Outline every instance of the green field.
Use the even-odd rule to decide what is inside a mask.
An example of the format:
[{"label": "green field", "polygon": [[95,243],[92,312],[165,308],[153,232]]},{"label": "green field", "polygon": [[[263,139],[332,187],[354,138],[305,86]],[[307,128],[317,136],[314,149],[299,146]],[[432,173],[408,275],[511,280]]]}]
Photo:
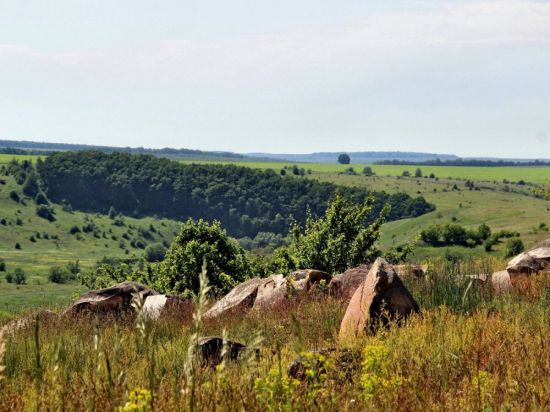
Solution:
[{"label": "green field", "polygon": [[29,160],[34,161],[39,157],[41,156],[31,155],[22,155],[4,154],[0,154],[0,165],[9,163],[11,160],[15,159],[18,161]]},{"label": "green field", "polygon": [[[103,257],[118,257],[141,256],[144,252],[141,247],[132,247],[131,241],[142,241],[141,246],[153,243],[170,243],[179,227],[179,223],[168,219],[160,220],[152,218],[136,219],[124,217],[124,226],[118,226],[105,215],[99,215],[65,211],[58,205],[54,206],[56,221],[51,222],[36,215],[36,205],[32,199],[24,198],[20,186],[16,184],[12,177],[2,176],[6,183],[0,186],[0,219],[5,219],[6,225],[0,224],[0,257],[5,260],[8,273],[19,267],[27,273],[27,285],[16,286],[5,283],[5,272],[0,272],[0,312],[18,310],[37,305],[41,299],[53,306],[61,303],[65,304],[72,291],[78,289],[77,285],[49,285],[47,277],[51,266],[64,266],[67,262],[78,260],[83,270],[89,269],[95,262]],[[76,226],[80,228],[89,223],[93,224],[94,232],[69,234],[70,227]],[[10,198],[10,191],[17,191],[24,201],[18,203]],[[151,237],[146,239],[139,232],[146,229]],[[21,249],[15,249],[16,242],[20,244]],[[151,224],[156,232],[150,231]]]},{"label": "green field", "polygon": [[[511,182],[517,182],[521,180],[532,183],[543,183],[550,180],[550,167],[485,167],[439,166],[419,166],[425,176],[433,173],[436,177],[445,178],[490,182],[503,182],[505,179]],[[199,163],[214,164],[231,164],[253,168],[270,169],[279,170],[286,166],[291,166],[295,164],[300,168],[309,169],[313,172],[326,173],[334,173],[343,172],[352,167],[356,173],[360,174],[366,165],[353,164],[349,165],[313,163],[271,162],[210,162],[182,161],[182,163],[191,164]],[[370,165],[374,172],[380,176],[401,176],[404,171],[409,171],[413,176],[417,166],[371,165]]]},{"label": "green field", "polygon": [[[521,233],[521,238],[528,247],[550,237],[550,233],[538,230],[540,222],[550,226],[550,202],[539,199],[528,195],[528,191],[515,193],[502,191],[503,185],[480,185],[481,190],[468,190],[463,183],[451,180],[442,180],[406,178],[352,176],[333,173],[318,173],[311,175],[316,179],[335,183],[340,185],[361,186],[374,190],[383,190],[390,193],[401,192],[423,196],[430,202],[436,204],[436,211],[413,219],[407,219],[386,223],[382,229],[381,246],[386,247],[399,245],[414,239],[422,229],[430,225],[454,222],[470,228],[475,228],[485,222],[494,230],[512,230]],[[436,248],[419,246],[416,253],[417,259],[444,254],[448,248]],[[472,249],[452,246],[451,251],[466,256],[481,256],[486,254],[482,247]],[[502,244],[492,254],[496,256],[502,256]],[[456,183],[459,190],[452,189]]]}]

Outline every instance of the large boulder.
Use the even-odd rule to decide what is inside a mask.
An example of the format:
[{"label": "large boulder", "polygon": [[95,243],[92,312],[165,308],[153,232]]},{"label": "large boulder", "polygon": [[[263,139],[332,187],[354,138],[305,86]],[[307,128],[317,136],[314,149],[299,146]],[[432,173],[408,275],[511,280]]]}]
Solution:
[{"label": "large boulder", "polygon": [[193,306],[191,301],[182,297],[165,295],[154,295],[147,297],[143,305],[143,311],[145,315],[151,319],[156,320],[160,318],[176,318],[180,319],[190,317],[192,312]]},{"label": "large boulder", "polygon": [[217,302],[205,313],[204,317],[207,319],[213,319],[222,316],[227,316],[235,314],[246,314],[253,306],[258,291],[258,287],[264,283],[266,279],[254,278],[240,284],[234,288],[225,296]]},{"label": "large boulder", "polygon": [[130,308],[135,295],[139,294],[144,301],[150,296],[157,295],[157,292],[139,283],[127,281],[118,284],[108,288],[88,292],[71,305],[67,312],[71,314],[89,313],[98,314],[110,314],[117,315]]},{"label": "large boulder", "polygon": [[[203,366],[216,366],[224,360],[237,360],[246,348],[246,346],[240,343],[227,340],[225,343],[221,337],[212,336],[208,337],[203,337],[198,340],[198,352]],[[225,355],[224,352],[224,343],[225,345]]]},{"label": "large boulder", "polygon": [[404,285],[393,267],[382,258],[378,258],[370,270],[365,280],[357,289],[351,299],[341,324],[339,336],[342,341],[368,332],[373,333],[380,324],[387,325],[391,320],[399,323],[411,314],[419,312],[419,306]]},{"label": "large boulder", "polygon": [[288,275],[288,279],[293,288],[297,291],[308,291],[315,287],[323,282],[328,285],[331,280],[331,275],[323,271],[312,269],[305,269],[292,272]]},{"label": "large boulder", "polygon": [[253,307],[254,311],[267,311],[280,310],[287,307],[289,299],[289,293],[288,280],[281,274],[276,274],[262,280],[264,281],[259,285]]},{"label": "large boulder", "polygon": [[507,270],[511,274],[512,279],[517,276],[533,274],[541,272],[550,271],[550,246],[541,246],[520,254],[514,258],[508,263]]},{"label": "large boulder", "polygon": [[344,273],[338,274],[333,277],[328,286],[329,294],[334,297],[345,301],[349,301],[357,289],[364,281],[369,272],[372,265],[365,265],[346,270]]}]

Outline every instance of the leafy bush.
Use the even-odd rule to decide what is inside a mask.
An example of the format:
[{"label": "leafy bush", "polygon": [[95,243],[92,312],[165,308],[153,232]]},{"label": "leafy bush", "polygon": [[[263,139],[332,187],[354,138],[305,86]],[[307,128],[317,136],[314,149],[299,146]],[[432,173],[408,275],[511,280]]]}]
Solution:
[{"label": "leafy bush", "polygon": [[429,227],[421,231],[421,238],[424,243],[434,247],[451,246],[455,245],[469,247],[474,247],[481,244],[491,236],[491,230],[487,225],[483,224],[476,230],[467,229],[458,224],[451,223],[449,224],[440,225],[438,224],[429,226]]},{"label": "leafy bush", "polygon": [[53,208],[50,207],[45,205],[39,205],[36,210],[36,214],[40,217],[52,222],[56,220],[54,213]]},{"label": "leafy bush", "polygon": [[25,195],[34,198],[40,191],[37,174],[33,171],[31,171],[27,176],[23,185],[22,190]]},{"label": "leafy bush", "polygon": [[4,259],[2,258],[0,258],[0,272],[4,272],[6,269],[6,264]]},{"label": "leafy bush", "polygon": [[505,247],[504,254],[506,258],[509,258],[517,255],[523,252],[525,249],[523,242],[518,238],[512,238],[506,241]]},{"label": "leafy bush", "polygon": [[308,215],[304,229],[295,223],[291,230],[292,242],[289,248],[297,268],[313,268],[323,270],[329,273],[343,272],[348,268],[373,261],[380,253],[375,244],[379,237],[379,228],[383,222],[388,209],[384,208],[372,223],[368,224],[368,217],[372,211],[374,199],[369,197],[363,205],[357,205],[347,200],[338,194],[330,203],[324,216],[319,218]]},{"label": "leafy bush", "polygon": [[148,262],[159,262],[163,260],[164,260],[166,253],[167,249],[162,244],[158,243],[150,245],[145,248],[145,257]]},{"label": "leafy bush", "polygon": [[78,225],[74,225],[70,228],[69,233],[72,234],[80,233],[81,231],[80,227],[76,226]]},{"label": "leafy bush", "polygon": [[215,221],[211,224],[203,220],[195,221],[189,219],[181,226],[180,231],[167,251],[165,259],[160,265],[158,278],[155,286],[161,291],[181,293],[186,291],[198,293],[199,289],[199,275],[202,269],[204,260],[207,265],[208,282],[214,293],[218,294],[227,292],[235,285],[245,280],[251,276],[251,267],[244,250],[235,239],[230,238],[222,228],[219,221]]},{"label": "leafy bush", "polygon": [[18,203],[20,202],[20,197],[18,193],[17,192],[12,190],[10,193],[10,198],[14,201]]},{"label": "leafy bush", "polygon": [[54,283],[61,284],[67,283],[70,278],[70,274],[69,273],[66,269],[62,267],[57,266],[50,268],[49,274],[48,278],[50,282]]},{"label": "leafy bush", "polygon": [[44,194],[43,192],[40,192],[36,195],[35,200],[36,204],[39,205],[48,205],[49,203],[48,199],[47,198]]},{"label": "leafy bush", "polygon": [[23,269],[19,268],[15,268],[13,276],[13,283],[14,283],[18,285],[22,285],[26,284],[27,280],[27,278],[26,274]]}]

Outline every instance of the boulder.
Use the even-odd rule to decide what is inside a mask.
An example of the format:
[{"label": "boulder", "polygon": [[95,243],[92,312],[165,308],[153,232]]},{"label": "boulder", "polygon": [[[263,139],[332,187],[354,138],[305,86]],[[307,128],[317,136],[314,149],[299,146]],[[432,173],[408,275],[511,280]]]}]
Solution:
[{"label": "boulder", "polygon": [[35,324],[35,321],[38,319],[39,325],[57,322],[59,319],[59,315],[55,312],[48,310],[43,310],[36,313],[30,314],[21,318],[12,320],[6,324],[1,328],[1,332],[6,336],[7,334],[14,333],[20,330],[28,328]]},{"label": "boulder", "polygon": [[253,307],[254,311],[264,311],[279,310],[285,308],[288,304],[289,293],[288,280],[281,274],[276,274],[262,280],[264,281],[259,285]]},{"label": "boulder", "polygon": [[224,341],[221,337],[212,336],[208,337],[203,337],[198,340],[198,347],[197,349],[203,366],[218,366],[224,359],[236,361],[246,348],[246,346],[240,343],[227,340],[225,343],[226,347],[225,352],[225,356],[222,356],[224,348]]},{"label": "boulder", "polygon": [[419,312],[419,306],[404,285],[393,267],[382,258],[378,258],[370,270],[365,280],[357,289],[351,299],[341,324],[339,337],[343,340],[368,332],[374,333],[380,324],[387,325],[391,320],[399,323],[410,315]]},{"label": "boulder", "polygon": [[143,311],[145,315],[151,319],[156,320],[162,317],[180,318],[189,317],[192,312],[193,306],[190,300],[178,296],[158,295],[153,295],[148,297],[147,297],[143,305]]},{"label": "boulder", "polygon": [[401,278],[411,276],[411,277],[420,278],[424,277],[428,269],[428,265],[412,265],[398,265],[394,266],[396,272]]},{"label": "boulder", "polygon": [[253,306],[255,301],[259,286],[265,282],[266,279],[254,278],[240,284],[234,288],[225,296],[217,302],[205,313],[204,318],[207,319],[212,319],[222,316],[226,316],[238,313],[247,313]]},{"label": "boulder", "polygon": [[98,314],[112,314],[116,315],[130,308],[134,296],[137,292],[144,301],[150,296],[157,295],[157,292],[139,283],[127,281],[108,288],[88,292],[80,298],[66,311],[71,314],[89,313]]},{"label": "boulder", "polygon": [[550,247],[546,246],[541,246],[520,254],[514,258],[508,263],[507,270],[511,277],[513,283],[513,278],[517,276],[526,275],[542,272],[550,271]]},{"label": "boulder", "polygon": [[349,301],[359,286],[365,279],[372,265],[364,265],[358,267],[346,270],[344,273],[338,274],[333,277],[328,286],[329,294],[334,297],[349,302]]},{"label": "boulder", "polygon": [[307,269],[305,270],[301,270],[295,271],[289,274],[288,279],[290,281],[293,288],[298,291],[308,291],[317,285],[324,281],[327,286],[331,280],[331,275],[323,271],[312,269]]},{"label": "boulder", "polygon": [[494,293],[500,293],[510,291],[513,289],[509,272],[505,270],[503,271],[496,272],[491,275],[491,286]]}]

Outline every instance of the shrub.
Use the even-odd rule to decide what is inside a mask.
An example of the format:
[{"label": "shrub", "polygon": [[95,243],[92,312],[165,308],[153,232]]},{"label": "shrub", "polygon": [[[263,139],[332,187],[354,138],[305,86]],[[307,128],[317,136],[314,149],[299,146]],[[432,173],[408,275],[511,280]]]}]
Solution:
[{"label": "shrub", "polygon": [[374,176],[375,174],[370,166],[365,166],[363,170],[363,175],[368,176]]},{"label": "shrub", "polygon": [[82,232],[81,231],[81,230],[77,225],[73,225],[70,229],[69,232],[70,234],[74,234]]},{"label": "shrub", "polygon": [[13,282],[18,285],[22,285],[26,284],[27,279],[26,274],[23,269],[19,268],[16,268],[14,271],[13,278]]},{"label": "shrub", "polygon": [[15,245],[15,249],[20,250],[22,249],[20,243],[17,242]]},{"label": "shrub", "polygon": [[57,266],[50,268],[49,274],[48,278],[50,282],[54,283],[61,284],[67,283],[69,279],[69,274],[68,272],[65,268]]},{"label": "shrub", "polygon": [[35,200],[36,204],[39,205],[48,205],[49,203],[48,199],[47,198],[44,194],[43,192],[40,192],[36,195]]},{"label": "shrub", "polygon": [[509,258],[515,256],[523,252],[525,249],[524,245],[521,239],[517,238],[512,238],[506,241],[504,252],[506,258]]},{"label": "shrub", "polygon": [[53,208],[49,207],[45,205],[39,205],[36,210],[36,214],[40,217],[52,222],[56,220],[54,213]]},{"label": "shrub", "polygon": [[415,176],[416,178],[420,178],[423,177],[423,174],[421,169],[419,168],[417,168],[415,172]]},{"label": "shrub", "polygon": [[20,197],[17,191],[11,191],[10,194],[10,198],[14,201],[18,203],[20,202]]},{"label": "shrub", "polygon": [[14,279],[13,280],[13,276],[10,272],[6,273],[5,278],[6,282],[9,283],[13,283]]},{"label": "shrub", "polygon": [[108,211],[108,216],[111,220],[115,219],[115,218],[117,214],[116,209],[112,206],[111,206]]},{"label": "shrub", "polygon": [[5,272],[6,268],[6,264],[4,259],[2,258],[0,258],[0,272]]},{"label": "shrub", "polygon": [[207,266],[208,282],[214,293],[225,293],[238,283],[247,279],[251,274],[250,264],[244,250],[235,239],[229,237],[226,231],[222,229],[219,221],[215,221],[211,224],[203,220],[195,221],[190,219],[181,226],[180,231],[167,251],[165,259],[161,264],[156,285],[158,289],[164,292],[173,292],[180,293],[187,291],[198,293],[199,289],[199,278],[204,260]]},{"label": "shrub", "polygon": [[373,209],[374,198],[370,198],[362,205],[354,204],[337,194],[335,198],[330,202],[323,217],[318,218],[308,215],[304,229],[295,223],[291,230],[292,242],[289,248],[298,268],[314,268],[331,273],[343,272],[348,268],[373,261],[380,253],[375,244],[379,237],[379,229],[388,211],[386,206],[371,224],[367,225],[367,220]]},{"label": "shrub", "polygon": [[166,249],[162,244],[158,243],[150,245],[145,249],[145,257],[148,262],[159,262],[163,260],[164,260],[166,253]]},{"label": "shrub", "polygon": [[33,171],[27,175],[27,176],[23,185],[22,190],[25,195],[34,198],[39,192],[40,191],[37,174]]}]

